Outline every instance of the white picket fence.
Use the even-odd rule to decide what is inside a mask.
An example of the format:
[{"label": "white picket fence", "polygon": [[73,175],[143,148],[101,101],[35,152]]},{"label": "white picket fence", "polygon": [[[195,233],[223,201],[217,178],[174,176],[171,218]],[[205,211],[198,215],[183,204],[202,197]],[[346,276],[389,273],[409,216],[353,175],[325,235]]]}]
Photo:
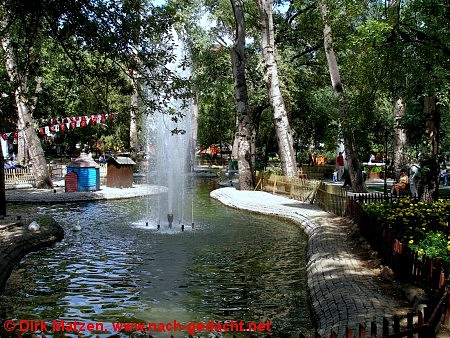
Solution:
[{"label": "white picket fence", "polygon": [[32,169],[26,168],[22,168],[20,169],[5,169],[5,185],[9,186],[10,185],[16,185],[29,184],[34,185],[35,183],[34,175],[33,174]]}]

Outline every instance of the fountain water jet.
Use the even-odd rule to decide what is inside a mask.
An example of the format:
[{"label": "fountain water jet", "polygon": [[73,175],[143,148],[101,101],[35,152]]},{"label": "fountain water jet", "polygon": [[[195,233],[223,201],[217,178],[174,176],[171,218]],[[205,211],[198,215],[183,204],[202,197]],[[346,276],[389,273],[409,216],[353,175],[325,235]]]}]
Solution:
[{"label": "fountain water jet", "polygon": [[[183,100],[171,98],[165,102],[164,113],[149,114],[146,122],[147,126],[147,152],[149,156],[149,172],[148,183],[166,187],[167,192],[159,196],[155,206],[149,208],[149,215],[157,225],[161,225],[161,220],[167,219],[168,228],[172,228],[174,218],[178,219],[180,224],[185,223],[186,192],[191,175],[193,162],[193,148],[191,133],[191,107]],[[172,30],[175,54],[177,58],[174,63],[166,66],[174,71],[181,77],[185,79],[189,76],[187,68],[182,66],[182,62],[186,59],[186,52],[176,32]],[[193,210],[191,219],[193,223]]]}]

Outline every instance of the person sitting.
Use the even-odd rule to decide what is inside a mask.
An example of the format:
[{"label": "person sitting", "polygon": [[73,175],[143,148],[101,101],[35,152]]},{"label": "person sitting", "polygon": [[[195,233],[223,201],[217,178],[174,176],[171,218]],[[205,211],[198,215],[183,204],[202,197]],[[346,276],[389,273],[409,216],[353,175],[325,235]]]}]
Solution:
[{"label": "person sitting", "polygon": [[394,184],[391,190],[391,193],[396,196],[399,196],[400,193],[398,192],[401,190],[405,190],[409,181],[406,171],[402,171],[400,174],[400,177],[398,182]]},{"label": "person sitting", "polygon": [[448,184],[448,178],[450,175],[450,173],[447,169],[445,165],[442,165],[440,171],[440,178],[443,178],[444,182],[443,181],[444,186],[447,186]]},{"label": "person sitting", "polygon": [[104,154],[100,155],[99,159],[99,163],[104,164],[106,163],[106,160],[104,155],[102,155]]},{"label": "person sitting", "polygon": [[12,159],[11,157],[10,159],[6,160],[4,164],[4,169],[17,169],[16,164]]}]

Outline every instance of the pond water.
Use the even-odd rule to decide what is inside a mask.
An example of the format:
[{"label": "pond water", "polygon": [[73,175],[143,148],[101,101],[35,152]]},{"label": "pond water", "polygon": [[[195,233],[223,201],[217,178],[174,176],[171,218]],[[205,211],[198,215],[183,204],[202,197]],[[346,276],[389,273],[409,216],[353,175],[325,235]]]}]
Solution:
[{"label": "pond water", "polygon": [[[285,334],[312,333],[312,327],[307,299],[305,249],[307,237],[299,227],[289,222],[227,208],[209,197],[209,192],[216,184],[214,180],[198,180],[189,196],[194,196],[193,203],[195,228],[187,227],[183,233],[176,225],[170,231],[161,224],[161,231],[145,226],[145,214],[154,201],[149,204],[147,199],[136,199],[77,204],[37,206],[8,206],[10,212],[51,214],[65,229],[65,239],[52,248],[28,255],[20,264],[9,281],[6,291],[0,298],[0,313],[7,319],[31,319],[50,323],[54,320],[78,321],[86,323],[102,323],[110,332],[99,336],[111,336],[113,322],[177,322],[181,323],[219,321],[270,322],[275,336]],[[151,333],[155,337],[170,337],[168,333]],[[73,231],[72,226],[79,223],[82,231]],[[175,337],[187,336],[186,332],[174,332]],[[83,336],[92,334],[86,331]]]}]

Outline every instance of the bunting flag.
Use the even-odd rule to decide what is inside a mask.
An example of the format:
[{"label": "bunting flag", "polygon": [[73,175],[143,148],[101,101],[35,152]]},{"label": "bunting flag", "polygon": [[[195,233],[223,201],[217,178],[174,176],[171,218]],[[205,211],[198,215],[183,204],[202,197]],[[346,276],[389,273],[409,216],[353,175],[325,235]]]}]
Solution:
[{"label": "bunting flag", "polygon": [[[95,114],[82,116],[57,118],[43,119],[39,120],[43,124],[49,124],[38,128],[36,130],[39,135],[47,135],[49,136],[55,133],[69,131],[67,130],[98,124],[104,124],[107,120],[111,120],[115,119],[118,113],[114,112],[103,114]],[[12,134],[15,140],[19,139],[18,138],[18,131],[14,132],[4,133],[0,133],[0,137],[5,141],[9,139]]]},{"label": "bunting flag", "polygon": [[100,123],[104,123],[107,119],[111,120],[115,118],[117,114],[116,112],[112,112],[104,114],[96,114],[80,116],[63,117],[44,119],[40,119],[40,125],[54,125],[59,124],[59,125],[73,122],[81,124],[79,126]]}]

